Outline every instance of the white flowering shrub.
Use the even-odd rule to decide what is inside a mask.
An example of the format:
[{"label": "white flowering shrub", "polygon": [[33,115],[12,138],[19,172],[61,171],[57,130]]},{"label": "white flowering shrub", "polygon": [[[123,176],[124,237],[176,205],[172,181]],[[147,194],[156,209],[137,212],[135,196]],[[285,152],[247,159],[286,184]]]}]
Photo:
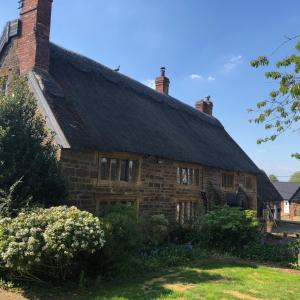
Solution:
[{"label": "white flowering shrub", "polygon": [[104,237],[103,224],[100,219],[87,212],[78,209],[74,207],[54,207],[49,209],[39,209],[29,212],[20,213],[16,218],[5,218],[0,220],[0,260],[2,264],[7,270],[24,278],[35,280],[49,279],[50,278],[65,279],[71,275],[74,266],[86,263],[82,258],[101,250],[105,242]]}]

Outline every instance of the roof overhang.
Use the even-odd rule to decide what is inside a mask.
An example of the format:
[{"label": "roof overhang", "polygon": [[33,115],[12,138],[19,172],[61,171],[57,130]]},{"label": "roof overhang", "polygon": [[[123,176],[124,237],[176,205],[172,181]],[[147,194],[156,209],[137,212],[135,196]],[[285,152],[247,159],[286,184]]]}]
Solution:
[{"label": "roof overhang", "polygon": [[45,118],[47,124],[49,128],[54,134],[55,141],[61,148],[65,148],[67,149],[71,148],[69,143],[62,130],[47,101],[35,75],[34,71],[30,71],[28,74],[28,78],[29,86],[35,97],[38,103],[38,105]]}]

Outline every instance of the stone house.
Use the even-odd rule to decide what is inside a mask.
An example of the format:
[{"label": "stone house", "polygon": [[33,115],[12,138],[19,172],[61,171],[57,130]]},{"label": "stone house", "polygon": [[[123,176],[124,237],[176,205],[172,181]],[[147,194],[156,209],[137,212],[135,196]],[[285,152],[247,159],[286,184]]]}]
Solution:
[{"label": "stone house", "polygon": [[68,203],[93,212],[99,212],[109,205],[119,202],[137,206],[140,214],[165,214],[169,219],[184,222],[197,214],[203,213],[213,205],[214,195],[219,194],[222,202],[257,210],[257,175],[261,172],[252,161],[226,131],[220,122],[213,115],[213,104],[209,97],[197,102],[195,108],[189,106],[169,95],[170,80],[166,76],[165,69],[161,68],[161,74],[156,80],[156,91],[138,82],[83,56],[67,50],[50,42],[49,38],[50,32],[52,0],[20,0],[20,19],[7,23],[0,41],[0,75],[6,77],[8,83],[14,74],[20,74],[28,78],[28,84],[36,98],[50,130],[55,131],[55,140],[61,147],[60,157],[64,171],[70,182],[70,191]]}]

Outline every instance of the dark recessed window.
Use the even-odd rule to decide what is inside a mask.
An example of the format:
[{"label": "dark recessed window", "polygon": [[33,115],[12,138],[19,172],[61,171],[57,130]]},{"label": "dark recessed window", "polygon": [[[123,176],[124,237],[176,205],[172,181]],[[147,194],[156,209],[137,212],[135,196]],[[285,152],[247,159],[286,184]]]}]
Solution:
[{"label": "dark recessed window", "polygon": [[233,188],[234,186],[234,178],[233,174],[222,174],[222,187],[225,188]]},{"label": "dark recessed window", "polygon": [[119,181],[132,182],[137,180],[138,178],[138,168],[139,164],[137,160],[128,160],[112,158],[101,158],[100,161],[99,175],[99,179],[103,181]]},{"label": "dark recessed window", "polygon": [[195,185],[199,186],[200,178],[199,169],[195,169],[194,172],[194,177]]},{"label": "dark recessed window", "polygon": [[181,182],[181,168],[177,168],[177,183],[180,184]]},{"label": "dark recessed window", "polygon": [[177,182],[178,184],[187,185],[194,185],[199,186],[200,177],[200,173],[199,169],[187,168],[179,168],[181,167],[177,168]]},{"label": "dark recessed window", "polygon": [[194,169],[188,169],[188,183],[189,185],[193,185],[194,183]]},{"label": "dark recessed window", "polygon": [[113,181],[117,181],[118,179],[118,161],[115,159],[111,159],[110,162],[111,166],[110,168],[111,176],[111,180]]},{"label": "dark recessed window", "polygon": [[128,177],[129,181],[135,181],[137,178],[138,169],[138,165],[137,161],[133,160],[130,160],[128,164]]},{"label": "dark recessed window", "polygon": [[121,171],[120,172],[120,180],[123,181],[128,181],[128,160],[121,160],[120,167]]},{"label": "dark recessed window", "polygon": [[101,158],[100,168],[101,176],[100,175],[101,180],[109,180],[109,159],[105,158]]},{"label": "dark recessed window", "polygon": [[182,225],[191,221],[198,215],[197,210],[197,203],[193,202],[181,202],[176,204],[176,219],[178,223],[182,224]]},{"label": "dark recessed window", "polygon": [[188,169],[186,168],[182,168],[181,173],[181,184],[188,184]]}]

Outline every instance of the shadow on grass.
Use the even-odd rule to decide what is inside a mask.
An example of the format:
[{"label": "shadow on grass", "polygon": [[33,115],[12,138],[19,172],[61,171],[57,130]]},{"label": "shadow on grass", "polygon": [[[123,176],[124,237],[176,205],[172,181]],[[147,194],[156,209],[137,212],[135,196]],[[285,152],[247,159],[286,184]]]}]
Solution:
[{"label": "shadow on grass", "polygon": [[190,266],[199,268],[203,270],[221,269],[228,268],[250,268],[254,269],[258,268],[257,263],[245,261],[241,259],[237,258],[230,257],[226,258],[222,257],[224,258],[209,258],[197,261],[194,263],[188,265]]},{"label": "shadow on grass", "polygon": [[179,271],[174,270],[174,272],[151,277],[142,281],[125,283],[118,286],[114,285],[106,285],[92,296],[80,298],[86,300],[108,300],[112,299],[117,300],[127,300],[131,299],[144,300],[157,299],[161,297],[166,297],[177,292],[184,292],[201,283],[215,282],[229,280],[218,274],[209,274],[208,272],[202,271],[187,270]]},{"label": "shadow on grass", "polygon": [[185,292],[197,285],[203,283],[230,282],[231,279],[218,274],[210,274],[209,270],[223,269],[228,268],[250,268],[257,269],[257,264],[245,262],[232,258],[223,259],[213,258],[201,259],[203,260],[182,264],[184,265],[178,267],[169,269],[156,274],[148,275],[141,274],[140,278],[136,276],[134,278],[121,281],[115,281],[111,283],[103,283],[90,289],[78,292],[70,292],[71,288],[65,288],[65,291],[61,289],[48,288],[35,290],[31,288],[29,293],[23,293],[27,299],[34,300],[45,300],[51,299],[60,300],[132,300],[130,299],[145,300],[156,299],[162,297],[166,297],[177,292]]}]

